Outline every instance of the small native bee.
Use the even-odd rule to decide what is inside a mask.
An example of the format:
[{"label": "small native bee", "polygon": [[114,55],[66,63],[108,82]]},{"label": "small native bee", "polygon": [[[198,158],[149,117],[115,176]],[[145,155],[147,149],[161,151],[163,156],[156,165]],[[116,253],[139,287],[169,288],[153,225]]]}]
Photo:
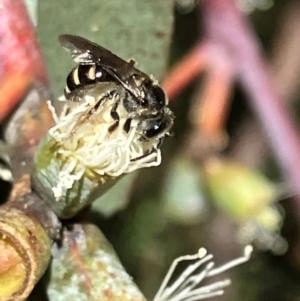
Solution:
[{"label": "small native bee", "polygon": [[69,101],[74,102],[81,101],[87,94],[95,96],[96,100],[93,105],[94,110],[100,109],[102,104],[110,98],[114,97],[116,100],[110,111],[111,118],[114,120],[114,124],[108,129],[112,132],[120,126],[120,113],[117,112],[121,105],[126,116],[126,122],[122,125],[125,132],[129,132],[132,120],[138,120],[137,130],[143,140],[158,139],[160,144],[163,138],[168,135],[173,122],[174,116],[171,110],[167,106],[167,98],[161,86],[153,79],[134,67],[134,59],[127,62],[120,58],[101,46],[88,40],[78,36],[68,35],[62,35],[59,39],[62,46],[71,54],[74,61],[78,64],[70,73],[67,78],[67,83],[65,89],[65,98]]}]

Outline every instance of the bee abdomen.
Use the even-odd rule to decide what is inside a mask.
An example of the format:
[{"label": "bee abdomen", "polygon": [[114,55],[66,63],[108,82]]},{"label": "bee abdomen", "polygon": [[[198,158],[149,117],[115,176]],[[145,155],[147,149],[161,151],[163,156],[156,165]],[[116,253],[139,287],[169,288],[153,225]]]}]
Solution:
[{"label": "bee abdomen", "polygon": [[96,65],[94,64],[92,65],[79,65],[74,68],[69,74],[67,78],[66,83],[65,92],[67,96],[69,94],[76,89],[85,85],[92,84],[95,82],[95,77]]},{"label": "bee abdomen", "polygon": [[92,64],[79,64],[70,72],[68,76],[66,81],[65,94],[66,98],[75,90],[79,88],[82,88],[87,85],[93,84],[97,82],[99,82],[114,81],[114,80],[100,65]]}]

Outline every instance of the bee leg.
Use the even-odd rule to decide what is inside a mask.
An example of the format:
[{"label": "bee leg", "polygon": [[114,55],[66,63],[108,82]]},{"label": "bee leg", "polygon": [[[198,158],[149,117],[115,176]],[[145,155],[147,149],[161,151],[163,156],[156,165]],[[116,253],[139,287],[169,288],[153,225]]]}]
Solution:
[{"label": "bee leg", "polygon": [[119,105],[120,102],[118,100],[114,105],[112,109],[110,114],[113,119],[114,121],[115,119],[115,123],[109,127],[108,131],[111,133],[118,127],[120,119],[119,115],[117,111],[117,109]]},{"label": "bee leg", "polygon": [[132,119],[131,118],[128,118],[125,123],[123,127],[123,129],[127,134],[130,130]]}]

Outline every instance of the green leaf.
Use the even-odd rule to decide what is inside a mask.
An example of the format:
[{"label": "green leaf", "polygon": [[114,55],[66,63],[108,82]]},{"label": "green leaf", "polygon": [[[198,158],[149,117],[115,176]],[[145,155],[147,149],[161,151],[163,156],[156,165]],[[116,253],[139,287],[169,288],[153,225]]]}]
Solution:
[{"label": "green leaf", "polygon": [[171,38],[173,21],[173,0],[154,0],[150,1],[132,0],[125,1],[121,0],[93,0],[85,1],[63,0],[39,0],[39,20],[37,29],[49,72],[53,92],[56,97],[62,95],[66,77],[74,64],[71,58],[62,48],[58,42],[58,36],[65,33],[79,35],[91,40],[103,46],[124,59],[134,58],[138,63],[138,68],[149,74],[153,74],[158,80],[163,77],[168,61],[168,55]]},{"label": "green leaf", "polygon": [[116,213],[118,211],[122,210],[127,205],[131,190],[133,184],[138,174],[138,171],[128,174],[123,177],[103,195],[100,196],[93,204],[93,211],[97,212],[104,216],[109,217]]}]

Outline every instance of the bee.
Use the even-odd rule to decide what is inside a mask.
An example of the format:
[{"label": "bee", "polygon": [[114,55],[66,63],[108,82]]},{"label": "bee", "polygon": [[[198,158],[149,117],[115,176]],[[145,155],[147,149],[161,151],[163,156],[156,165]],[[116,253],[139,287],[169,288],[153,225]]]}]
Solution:
[{"label": "bee", "polygon": [[60,43],[71,55],[77,66],[71,71],[67,77],[65,91],[65,98],[71,102],[81,102],[87,94],[93,96],[96,100],[93,105],[94,110],[100,109],[104,102],[113,98],[115,101],[111,108],[110,114],[115,123],[109,129],[110,133],[114,131],[120,126],[120,105],[126,116],[126,120],[123,125],[123,131],[129,132],[132,120],[138,120],[137,130],[142,140],[147,140],[158,139],[160,145],[164,137],[168,135],[173,124],[174,116],[171,110],[167,107],[168,101],[167,97],[163,90],[156,80],[134,67],[135,61],[131,59],[127,62],[103,47],[82,37],[71,35],[61,35],[59,38]]}]

